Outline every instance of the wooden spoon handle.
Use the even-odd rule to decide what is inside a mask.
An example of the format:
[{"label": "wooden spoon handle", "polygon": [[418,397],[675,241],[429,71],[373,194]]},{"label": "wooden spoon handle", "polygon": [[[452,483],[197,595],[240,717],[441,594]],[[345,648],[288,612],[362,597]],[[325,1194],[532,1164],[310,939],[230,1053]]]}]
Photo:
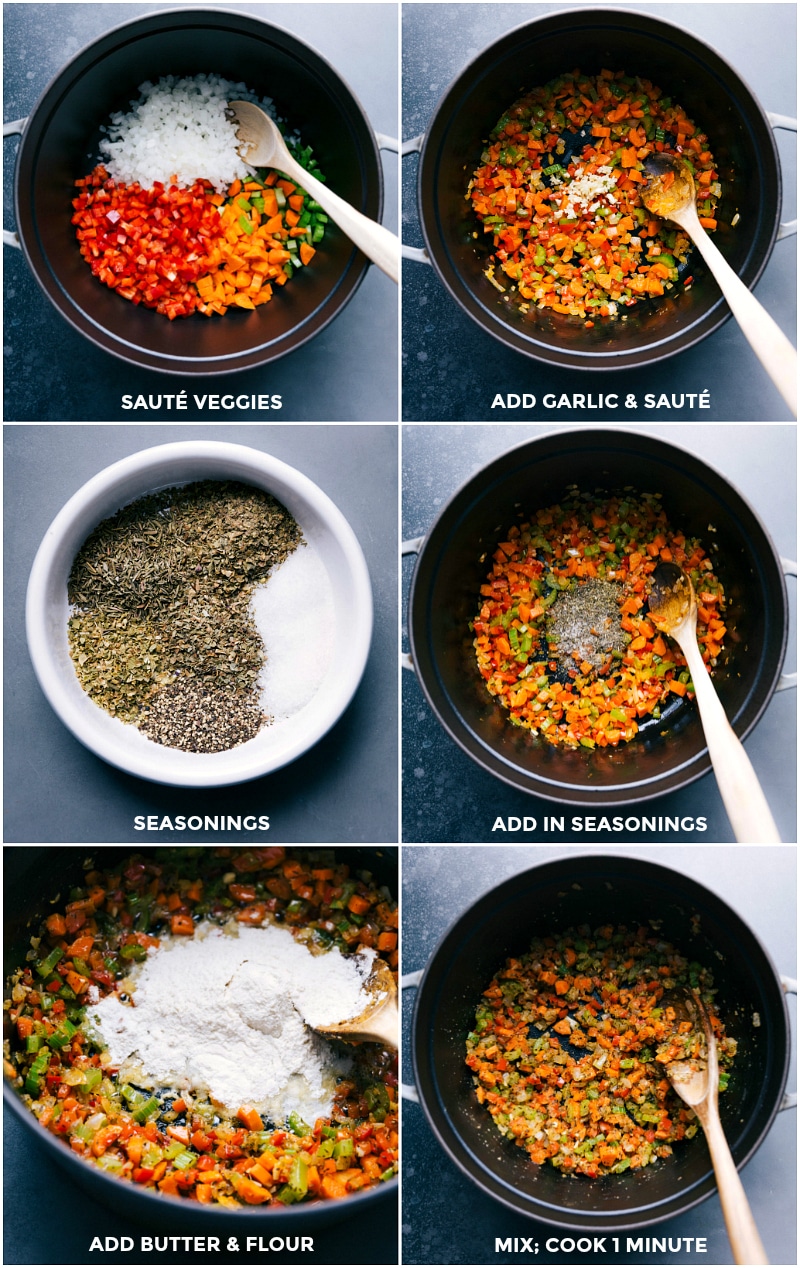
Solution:
[{"label": "wooden spoon handle", "polygon": [[379,1042],[393,1048],[398,1048],[399,1032],[399,1019],[397,999],[397,994],[392,994],[387,1000],[383,1008],[368,1018],[364,1025],[363,1030],[343,1032],[341,1037],[349,1041],[356,1040],[374,1042]]},{"label": "wooden spoon handle", "polygon": [[696,245],[717,282],[735,318],[752,348],[795,417],[797,417],[797,353],[790,341],[728,263],[703,228],[693,222],[690,231]]},{"label": "wooden spoon handle", "polygon": [[319,203],[336,224],[362,252],[396,283],[399,279],[400,248],[398,238],[387,229],[357,210],[304,169],[289,155],[280,165],[292,179],[297,181],[308,194]]},{"label": "wooden spoon handle", "polygon": [[781,838],[756,773],[742,744],[729,722],[704,663],[693,631],[680,641],[692,678],[705,736],[719,790],[737,841],[751,843],[780,843]]},{"label": "wooden spoon handle", "polygon": [[709,1112],[703,1125],[713,1165],[726,1226],[736,1264],[755,1265],[769,1264],[746,1194],[717,1114]]}]

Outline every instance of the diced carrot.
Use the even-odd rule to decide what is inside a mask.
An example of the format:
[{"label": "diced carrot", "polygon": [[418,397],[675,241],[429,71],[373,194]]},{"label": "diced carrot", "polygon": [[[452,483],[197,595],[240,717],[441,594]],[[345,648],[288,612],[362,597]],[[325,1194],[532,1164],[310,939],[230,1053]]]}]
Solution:
[{"label": "diced carrot", "polygon": [[18,1036],[21,1040],[25,1040],[33,1034],[34,1026],[34,1021],[32,1017],[28,1015],[24,1015],[17,1018],[16,1024]]},{"label": "diced carrot", "polygon": [[350,896],[347,906],[349,910],[358,915],[363,915],[368,911],[372,905],[370,901],[355,893]]},{"label": "diced carrot", "polygon": [[259,1205],[271,1201],[271,1196],[269,1191],[246,1176],[232,1171],[230,1175],[231,1182],[238,1195],[247,1203],[251,1205]]},{"label": "diced carrot", "polygon": [[90,984],[89,978],[80,974],[73,970],[69,970],[65,975],[65,980],[76,995],[80,995],[86,992]]},{"label": "diced carrot", "polygon": [[251,1131],[259,1131],[263,1130],[263,1121],[259,1113],[251,1106],[243,1106],[237,1111],[237,1116],[242,1123]]}]

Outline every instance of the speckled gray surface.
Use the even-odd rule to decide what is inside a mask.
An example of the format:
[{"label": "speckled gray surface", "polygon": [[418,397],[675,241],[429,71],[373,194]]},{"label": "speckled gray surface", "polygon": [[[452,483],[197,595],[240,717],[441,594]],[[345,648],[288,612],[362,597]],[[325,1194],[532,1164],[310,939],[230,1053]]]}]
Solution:
[{"label": "speckled gray surface", "polygon": [[[543,832],[542,819],[559,808],[508,787],[473,763],[440,728],[413,673],[404,671],[402,687],[403,749],[403,841],[408,842],[467,842],[497,840],[597,841],[597,835],[570,832],[568,811],[564,832]],[[792,426],[660,426],[641,429],[695,453],[725,475],[759,513],[778,551],[785,559],[796,557],[796,429]],[[403,540],[424,536],[458,488],[493,457],[526,440],[553,430],[553,426],[410,425],[403,428]],[[796,693],[790,689],[776,694],[746,744],[784,841],[797,841],[796,796]],[[642,832],[640,840],[729,841],[732,834],[712,774],[683,790],[647,803],[646,815],[707,816],[707,832]],[[536,831],[491,834],[497,815],[537,818]],[[786,672],[796,669],[796,581],[789,579],[788,590],[791,614]],[[411,555],[403,560],[403,613],[405,618],[414,562]],[[603,840],[633,840],[636,832],[603,833]]]},{"label": "speckled gray surface", "polygon": [[[681,420],[782,420],[791,416],[732,319],[698,346],[656,366],[625,373],[578,373],[547,367],[507,348],[483,331],[459,309],[430,266],[414,262],[403,263],[403,417],[409,421],[541,419],[549,417],[579,421],[621,421],[622,410],[543,410],[540,397],[546,392],[636,394],[640,404],[630,418],[668,420],[675,414],[643,409],[644,393],[711,393],[712,409],[687,408],[680,413]],[[403,7],[403,138],[407,140],[425,131],[440,99],[461,69],[505,31],[556,9],[584,7],[576,4],[474,4],[422,3]],[[793,116],[796,112],[796,6],[772,3],[711,4],[661,3],[631,6],[685,28],[713,47],[734,66],[767,111]],[[791,339],[796,339],[796,238],[778,242],[755,294]],[[411,246],[423,246],[416,205],[417,155],[403,160],[403,240]],[[784,181],[783,221],[796,217],[796,138],[780,130],[776,135]],[[535,393],[541,403],[533,410],[491,408],[496,393]]]},{"label": "speckled gray surface", "polygon": [[[397,427],[386,426],[270,427],[261,425],[217,427],[12,426],[4,428],[5,524],[5,836],[7,842],[104,842],[224,840],[231,834],[149,833],[134,831],[134,815],[270,815],[269,839],[281,842],[393,842],[397,840],[397,515]],[[149,783],[112,768],[82,746],[52,712],[39,687],[28,656],[24,624],[25,589],[34,554],[52,519],[72,494],[101,469],[124,456],[156,444],[199,438],[257,447],[299,469],[325,491],[349,521],[364,551],[372,582],[375,611],[373,643],[362,683],[341,719],[314,748],[282,771],[246,784],[218,790],[183,790]],[[242,831],[233,838],[263,839],[263,833]]]},{"label": "speckled gray surface", "polygon": [[[309,344],[272,365],[238,374],[216,376],[199,391],[279,394],[284,401],[280,413],[252,411],[244,417],[269,421],[389,421],[398,418],[397,363],[398,287],[372,266],[357,293],[338,317]],[[42,293],[20,251],[6,247],[4,289],[5,421],[113,421],[133,415],[121,413],[121,394],[160,394],[192,389],[191,379],[141,370],[99,350],[69,327]],[[337,70],[359,99],[375,131],[393,138],[398,133],[397,14],[394,4],[307,3],[277,4],[217,3],[289,29],[317,49]],[[174,6],[136,3],[48,4],[4,4],[4,117],[7,122],[27,116],[51,79],[73,55],[104,32],[131,18]],[[397,231],[398,157],[384,153],[384,224]],[[3,154],[4,228],[13,229],[12,185],[17,141],[5,141]],[[240,413],[200,411],[193,404],[178,420],[240,421]],[[137,421],[169,420],[176,415],[164,408],[134,416]]]},{"label": "speckled gray surface", "polygon": [[[616,1254],[608,1241],[604,1253],[564,1253],[546,1250],[546,1239],[568,1235],[508,1211],[476,1188],[440,1149],[419,1105],[404,1101],[403,1128],[404,1153],[402,1239],[404,1264],[570,1263],[579,1264],[734,1263],[716,1195],[694,1210],[644,1231],[651,1236],[708,1239],[706,1252],[626,1253],[624,1237]],[[450,925],[472,904],[506,878],[567,853],[563,847],[523,847],[415,846],[403,850],[403,973],[422,970]],[[792,847],[670,847],[624,851],[688,875],[726,901],[761,939],[780,973],[792,976],[796,959],[796,850]],[[796,1264],[796,1110],[779,1114],[759,1151],[743,1170],[742,1178],[771,1263]],[[410,1052],[412,992],[404,998],[403,1082],[413,1082]],[[515,1254],[496,1250],[495,1238],[530,1237],[539,1249]],[[792,1042],[796,1046],[796,1000],[789,999]],[[796,1054],[786,1087],[796,1089]],[[623,853],[614,847],[593,853]]]}]

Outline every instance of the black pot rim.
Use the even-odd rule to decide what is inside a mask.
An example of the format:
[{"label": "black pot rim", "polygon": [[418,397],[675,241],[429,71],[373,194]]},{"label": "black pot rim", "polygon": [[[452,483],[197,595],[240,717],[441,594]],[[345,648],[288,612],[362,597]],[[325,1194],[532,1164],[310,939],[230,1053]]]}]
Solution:
[{"label": "black pot rim", "polygon": [[[763,123],[778,191],[766,245],[755,260],[749,255],[741,277],[752,291],[767,266],[778,235],[782,187],[780,159],[772,127],[757,97],[732,65],[705,40],[673,22],[640,9],[624,7],[618,9],[601,6],[556,10],[521,23],[503,32],[469,61],[453,79],[441,96],[428,121],[420,152],[417,180],[417,214],[428,257],[439,280],[462,311],[496,341],[529,359],[567,369],[597,373],[616,372],[657,364],[693,347],[724,325],[732,315],[721,293],[706,314],[700,314],[686,325],[679,339],[673,336],[659,340],[636,352],[578,353],[540,344],[520,333],[487,308],[463,280],[445,241],[440,245],[425,210],[425,194],[429,167],[438,167],[439,142],[431,139],[435,126],[451,100],[473,78],[481,62],[508,39],[521,36],[557,18],[561,21],[575,17],[586,23],[596,17],[618,21],[628,16],[651,24],[655,35],[657,27],[692,38],[696,45],[714,56],[748,97]],[[442,263],[441,255],[446,257],[447,267]]]},{"label": "black pot rim", "polygon": [[735,1161],[740,1170],[759,1149],[780,1111],[789,1070],[791,1051],[791,1029],[788,1009],[780,975],[760,938],[737,912],[700,882],[674,869],[639,858],[588,852],[570,854],[536,865],[508,878],[476,899],[453,920],[428,957],[417,986],[411,1022],[411,1044],[414,1086],[427,1122],[439,1145],[453,1164],[485,1194],[519,1216],[539,1221],[550,1226],[577,1232],[608,1234],[650,1227],[676,1215],[685,1213],[707,1200],[715,1191],[688,1194],[678,1210],[648,1214],[614,1225],[614,1216],[606,1217],[596,1211],[591,1211],[592,1228],[565,1215],[553,1216],[543,1202],[537,1210],[524,1210],[504,1185],[497,1192],[485,1183],[482,1175],[452,1149],[443,1135],[429,1102],[437,1100],[437,1096],[421,1086],[418,1077],[418,1049],[424,1046],[420,1014],[425,1001],[424,993],[439,962],[452,959],[445,948],[462,928],[466,929],[478,910],[506,890],[526,882],[529,878],[570,865],[611,859],[626,863],[633,873],[646,874],[657,883],[659,878],[676,877],[700,893],[710,895],[723,907],[732,920],[744,928],[756,944],[772,972],[769,984],[775,986],[775,1000],[779,1005],[786,1039],[779,1079],[780,1088],[765,1122],[747,1152]]},{"label": "black pot rim", "polygon": [[[408,605],[408,630],[411,658],[416,676],[431,709],[445,732],[471,760],[508,786],[554,803],[593,809],[600,812],[650,801],[687,787],[713,770],[707,747],[696,758],[673,769],[673,774],[683,769],[683,777],[663,787],[664,777],[650,779],[643,784],[617,786],[609,793],[584,785],[576,787],[542,775],[532,776],[491,752],[466,724],[456,725],[442,714],[424,673],[419,670],[420,661],[428,658],[417,656],[415,610],[423,601],[420,577],[426,551],[439,551],[436,536],[457,504],[470,496],[470,489],[482,483],[495,465],[513,454],[535,449],[564,436],[594,438],[599,443],[629,438],[689,457],[698,471],[712,471],[709,465],[686,448],[645,432],[619,428],[598,428],[589,425],[551,431],[502,451],[464,481],[448,500],[425,535],[412,576]],[[781,620],[782,637],[771,680],[762,690],[757,709],[744,728],[732,723],[740,739],[744,740],[760,721],[771,700],[780,677],[788,642],[789,611],[785,578],[778,553],[764,524],[749,502],[725,476],[715,472],[746,508],[761,531],[763,544],[771,557],[782,595]],[[475,751],[476,745],[486,753],[484,761]]]},{"label": "black pot rim", "polygon": [[34,216],[24,208],[20,189],[22,168],[41,107],[78,62],[98,47],[139,26],[147,27],[166,19],[188,24],[202,18],[242,20],[255,28],[267,29],[305,49],[342,86],[363,123],[370,148],[363,155],[375,180],[377,197],[377,218],[380,222],[384,206],[384,181],[376,133],[359,99],[345,78],[310,42],[286,28],[240,9],[199,5],[184,9],[172,7],[138,15],[112,26],[73,54],[50,80],[26,118],[15,158],[13,202],[17,236],[26,262],[41,289],[70,327],[104,352],[128,364],[165,375],[212,376],[240,373],[257,368],[298,350],[328,326],[353,297],[365,278],[370,262],[353,247],[343,271],[327,296],[327,306],[338,291],[343,292],[326,314],[313,313],[292,328],[290,348],[283,348],[286,335],[273,347],[275,340],[267,338],[257,347],[250,347],[239,353],[193,359],[162,352],[152,353],[110,333],[89,314],[76,311],[60,282],[50,275],[45,256],[37,260],[32,243],[39,238]]}]

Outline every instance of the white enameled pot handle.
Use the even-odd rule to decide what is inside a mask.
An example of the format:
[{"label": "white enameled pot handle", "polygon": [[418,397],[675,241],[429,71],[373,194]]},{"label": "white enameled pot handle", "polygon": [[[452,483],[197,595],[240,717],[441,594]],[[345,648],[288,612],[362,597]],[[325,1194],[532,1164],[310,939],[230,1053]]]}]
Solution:
[{"label": "white enameled pot handle", "polygon": [[[768,111],[767,118],[773,130],[777,128],[797,132],[797,119]],[[780,224],[777,235],[777,241],[797,233],[797,219]]]},{"label": "white enameled pot handle", "polygon": [[[424,541],[424,536],[420,536],[403,542],[401,546],[401,555],[418,554]],[[414,668],[410,653],[404,652],[400,654],[400,662],[401,668],[413,672]]]},{"label": "white enameled pot handle", "polygon": [[[3,124],[3,137],[21,135],[27,122],[27,118],[23,118]],[[19,238],[15,231],[8,231],[3,229],[3,244],[17,249],[21,249]]]},{"label": "white enameled pot handle", "polygon": [[[430,265],[431,261],[426,249],[414,247],[401,243],[401,259]],[[425,137],[424,133],[402,143],[401,152],[401,157],[421,152]]]},{"label": "white enameled pot handle", "polygon": [[[797,995],[797,980],[781,974],[780,981],[785,994],[792,994]],[[781,1111],[797,1107],[797,1092],[785,1093],[779,1109]]]},{"label": "white enameled pot handle", "polygon": [[[797,687],[797,671],[781,675],[776,685],[775,692]],[[798,573],[798,569],[797,562],[781,558],[781,564],[784,576],[790,576],[797,577]]]},{"label": "white enameled pot handle", "polygon": [[[402,975],[400,979],[400,986],[401,990],[416,988],[421,980],[423,975],[423,970],[419,970],[408,974]],[[406,1100],[419,1103],[419,1096],[415,1085],[402,1083],[400,1085],[401,1096]]]}]

